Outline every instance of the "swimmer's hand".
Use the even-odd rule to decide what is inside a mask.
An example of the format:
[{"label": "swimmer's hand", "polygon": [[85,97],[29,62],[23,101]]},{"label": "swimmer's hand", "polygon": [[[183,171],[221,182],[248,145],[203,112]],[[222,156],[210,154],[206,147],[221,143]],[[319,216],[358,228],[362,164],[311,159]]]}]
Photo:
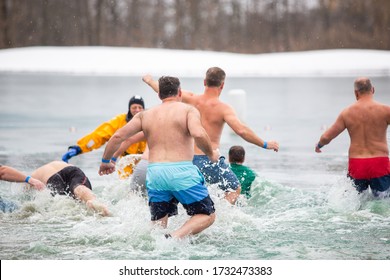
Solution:
[{"label": "swimmer's hand", "polygon": [[45,184],[39,180],[36,179],[31,177],[28,181],[29,184],[35,189],[40,191],[46,188]]},{"label": "swimmer's hand", "polygon": [[279,143],[275,141],[270,141],[266,142],[267,144],[266,149],[271,149],[275,151],[276,152],[278,152],[279,148]]},{"label": "swimmer's hand", "polygon": [[148,75],[144,75],[142,78],[143,81],[148,84],[152,81],[153,81],[153,79],[151,75],[147,74]]},{"label": "swimmer's hand", "polygon": [[317,143],[315,147],[315,152],[318,153],[322,153],[321,148],[324,146],[319,143]]},{"label": "swimmer's hand", "polygon": [[98,174],[101,176],[104,175],[108,175],[114,172],[115,170],[115,164],[112,162],[108,162],[110,163],[101,163]]},{"label": "swimmer's hand", "polygon": [[88,200],[86,203],[87,207],[92,210],[103,216],[111,216],[111,214],[108,209],[105,205],[99,202],[95,199],[91,199],[93,200]]}]

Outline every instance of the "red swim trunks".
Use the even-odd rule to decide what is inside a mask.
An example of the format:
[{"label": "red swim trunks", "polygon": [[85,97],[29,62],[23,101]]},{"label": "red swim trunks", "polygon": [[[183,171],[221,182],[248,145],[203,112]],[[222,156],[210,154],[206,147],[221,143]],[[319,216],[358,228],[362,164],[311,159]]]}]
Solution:
[{"label": "red swim trunks", "polygon": [[388,197],[390,194],[390,163],[388,157],[377,157],[373,158],[350,158],[349,161],[348,175],[352,180],[356,189],[360,193],[370,188],[374,196],[381,197]]},{"label": "red swim trunks", "polygon": [[378,178],[390,174],[390,162],[388,157],[375,157],[373,158],[350,158],[349,163],[348,172],[351,177],[355,179],[369,179]]}]

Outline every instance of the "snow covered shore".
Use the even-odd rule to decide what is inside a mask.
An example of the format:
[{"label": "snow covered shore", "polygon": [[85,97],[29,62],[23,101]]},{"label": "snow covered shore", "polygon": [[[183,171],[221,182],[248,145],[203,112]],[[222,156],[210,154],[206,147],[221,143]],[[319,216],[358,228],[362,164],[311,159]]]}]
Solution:
[{"label": "snow covered shore", "polygon": [[138,48],[112,47],[28,47],[0,50],[0,72],[15,72],[64,74],[81,75],[100,75],[139,76],[148,73],[155,75],[175,75],[181,77],[203,77],[206,69],[212,66],[218,66],[224,69],[229,77],[314,77],[361,76],[390,76],[390,51],[345,49],[263,54],[252,55],[204,51],[194,51]]}]

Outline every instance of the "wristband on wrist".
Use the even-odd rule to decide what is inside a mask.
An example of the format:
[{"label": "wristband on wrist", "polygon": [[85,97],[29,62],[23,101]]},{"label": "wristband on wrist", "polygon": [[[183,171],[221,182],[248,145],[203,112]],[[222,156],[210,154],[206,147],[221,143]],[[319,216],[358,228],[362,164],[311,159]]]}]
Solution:
[{"label": "wristband on wrist", "polygon": [[116,157],[112,157],[111,160],[112,161],[116,163],[117,159]]},{"label": "wristband on wrist", "polygon": [[28,183],[28,182],[31,177],[32,176],[28,176],[25,178],[25,182]]},{"label": "wristband on wrist", "polygon": [[318,141],[317,148],[320,149],[325,145],[321,145]]},{"label": "wristband on wrist", "polygon": [[109,160],[102,158],[102,163],[110,163],[110,160]]},{"label": "wristband on wrist", "polygon": [[266,141],[264,141],[263,148],[266,149],[267,149],[267,145],[268,145]]}]

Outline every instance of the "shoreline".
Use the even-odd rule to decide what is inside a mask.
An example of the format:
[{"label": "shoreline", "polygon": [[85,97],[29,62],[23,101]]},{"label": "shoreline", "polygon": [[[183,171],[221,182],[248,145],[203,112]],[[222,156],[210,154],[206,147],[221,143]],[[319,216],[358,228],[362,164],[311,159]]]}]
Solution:
[{"label": "shoreline", "polygon": [[364,76],[377,77],[390,77],[390,51],[374,50],[340,49],[284,53],[244,54],[202,51],[113,47],[26,47],[24,48],[6,49],[0,50],[0,74],[9,73],[62,75],[77,76],[116,76],[137,77],[149,74],[156,76],[167,74],[187,78],[198,78],[204,76],[204,71],[211,66],[217,65],[225,70],[229,77],[246,78],[291,77],[304,78],[325,77],[323,78]]}]

